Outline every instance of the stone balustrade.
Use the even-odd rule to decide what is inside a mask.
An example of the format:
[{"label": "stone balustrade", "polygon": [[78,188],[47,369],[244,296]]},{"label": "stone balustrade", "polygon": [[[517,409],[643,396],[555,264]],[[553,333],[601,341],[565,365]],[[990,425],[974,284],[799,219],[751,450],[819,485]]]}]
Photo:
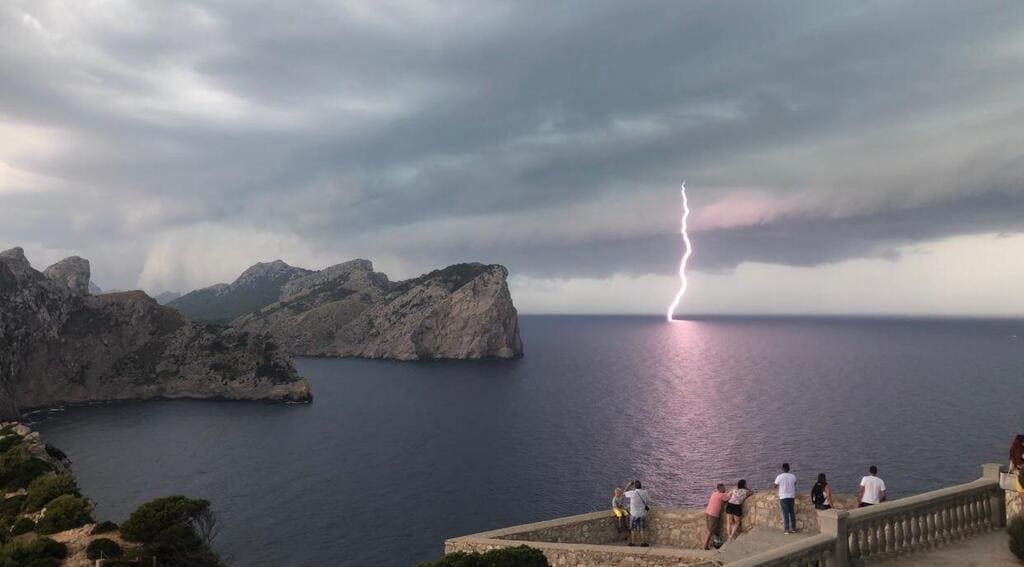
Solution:
[{"label": "stone balustrade", "polygon": [[998,485],[999,465],[983,464],[983,476],[976,481],[855,510],[831,510],[818,513],[820,535],[730,564],[731,567],[777,566],[781,567],[798,566],[841,567],[851,564],[863,564],[866,560],[891,557],[941,545],[1006,526],[1006,502],[1004,492]]},{"label": "stone balustrade", "polygon": [[[863,508],[855,508],[856,497],[833,495],[835,509],[815,511],[806,494],[796,497],[797,526],[808,533],[818,533],[778,548],[732,563],[727,567],[844,567],[876,559],[894,557],[969,537],[1006,526],[1007,497],[999,486],[999,465],[983,465],[983,476],[976,481]],[[649,538],[654,548],[626,547],[609,510],[496,530],[445,541],[445,552],[478,551],[527,543],[542,550],[555,567],[579,567],[595,565],[630,566],[715,565],[716,552],[701,550],[706,533],[704,510],[654,506],[649,515]],[[758,527],[782,527],[778,499],[773,491],[753,494],[744,504],[744,531]]]}]

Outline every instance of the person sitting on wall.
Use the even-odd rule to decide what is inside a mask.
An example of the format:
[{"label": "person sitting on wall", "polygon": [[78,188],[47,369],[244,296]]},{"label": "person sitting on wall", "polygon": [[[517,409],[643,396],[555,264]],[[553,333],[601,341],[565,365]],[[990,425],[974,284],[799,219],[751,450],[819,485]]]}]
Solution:
[{"label": "person sitting on wall", "polygon": [[636,480],[631,483],[632,489],[626,491],[624,495],[630,502],[629,510],[630,516],[630,539],[629,546],[639,545],[645,547],[649,546],[647,539],[647,513],[649,510],[650,498],[647,491],[643,489],[640,481]]},{"label": "person sitting on wall", "polygon": [[811,491],[811,501],[816,510],[827,510],[832,508],[832,496],[831,487],[827,480],[825,473],[819,473],[817,481]]},{"label": "person sitting on wall", "polygon": [[613,492],[612,507],[613,514],[616,519],[616,526],[619,534],[626,534],[625,539],[629,539],[629,512],[626,507],[623,492],[621,488],[615,487]]},{"label": "person sitting on wall", "polygon": [[878,471],[877,466],[873,465],[869,467],[869,475],[862,478],[858,495],[859,507],[864,507],[878,504],[886,500],[886,489],[884,481],[877,476]]}]

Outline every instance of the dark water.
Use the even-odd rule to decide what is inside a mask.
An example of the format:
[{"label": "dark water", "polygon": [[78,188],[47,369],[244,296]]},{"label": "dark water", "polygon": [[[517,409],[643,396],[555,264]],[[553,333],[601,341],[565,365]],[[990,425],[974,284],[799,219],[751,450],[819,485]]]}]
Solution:
[{"label": "dark water", "polygon": [[351,360],[299,360],[298,367],[311,381],[317,401],[312,406],[279,406],[250,403],[186,402],[132,403],[72,409],[44,420],[37,427],[71,457],[84,492],[98,502],[98,516],[120,521],[142,501],[174,492],[211,499],[223,526],[217,548],[237,565],[408,565],[439,556],[444,538],[525,522],[606,508],[614,484],[642,478],[659,502],[698,506],[715,482],[745,478],[758,488],[768,487],[782,459],[791,462],[804,490],[810,488],[812,475],[825,470],[839,491],[852,492],[867,466],[876,463],[892,494],[899,497],[978,477],[982,461],[1003,461],[1011,434],[1024,429],[1024,322],[788,319],[715,319],[669,324],[654,318],[608,317],[522,317],[527,357],[511,362],[399,363]]}]

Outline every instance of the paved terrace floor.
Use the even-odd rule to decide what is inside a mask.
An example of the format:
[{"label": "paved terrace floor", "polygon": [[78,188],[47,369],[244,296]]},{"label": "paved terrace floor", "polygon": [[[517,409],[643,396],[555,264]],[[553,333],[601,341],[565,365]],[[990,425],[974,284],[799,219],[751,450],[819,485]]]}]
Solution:
[{"label": "paved terrace floor", "polygon": [[815,531],[803,531],[793,534],[785,534],[781,530],[759,526],[741,534],[737,539],[725,542],[715,559],[726,563],[740,560],[750,556],[769,551],[811,536],[820,535]]}]

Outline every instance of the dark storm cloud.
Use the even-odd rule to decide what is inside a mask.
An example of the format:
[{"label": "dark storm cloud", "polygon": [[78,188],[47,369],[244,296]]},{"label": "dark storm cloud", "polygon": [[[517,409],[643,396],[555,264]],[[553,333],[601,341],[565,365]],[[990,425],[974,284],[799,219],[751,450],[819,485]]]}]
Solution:
[{"label": "dark storm cloud", "polygon": [[[770,196],[812,195],[815,206],[701,229],[696,268],[722,271],[747,260],[805,266],[853,258],[891,255],[898,245],[959,234],[1021,230],[1024,133],[1016,125],[1024,116],[1024,13],[1016,2],[842,3],[821,2],[515,3],[172,3],[71,10],[36,2],[15,2],[0,8],[0,121],[55,144],[35,152],[0,143],[0,161],[32,177],[0,185],[0,241],[32,240],[48,248],[90,250],[130,241],[129,263],[158,262],[151,249],[164,233],[187,239],[190,226],[218,225],[299,236],[313,248],[363,255],[389,255],[412,266],[470,258],[505,262],[519,274],[547,276],[671,273],[678,250],[676,185],[683,175],[708,204],[745,188]],[[606,217],[576,215],[577,206],[614,202]]]}]

